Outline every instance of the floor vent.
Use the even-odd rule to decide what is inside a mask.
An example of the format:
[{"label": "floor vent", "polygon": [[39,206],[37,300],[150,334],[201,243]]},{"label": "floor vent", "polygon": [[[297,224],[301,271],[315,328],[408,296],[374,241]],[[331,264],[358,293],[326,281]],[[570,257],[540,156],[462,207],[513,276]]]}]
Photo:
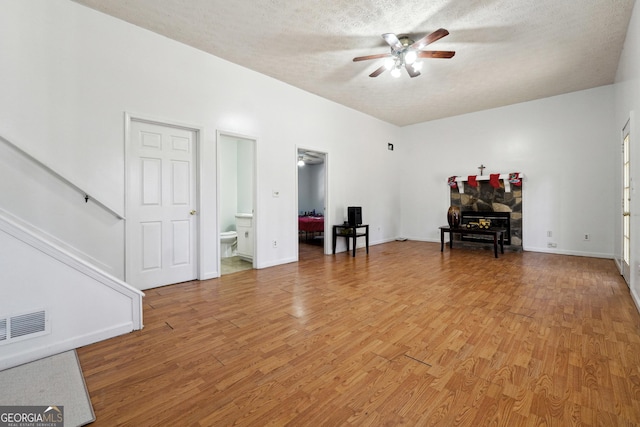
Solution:
[{"label": "floor vent", "polygon": [[24,339],[37,337],[49,333],[47,314],[45,310],[40,310],[34,312],[0,318],[0,344],[4,344]]}]

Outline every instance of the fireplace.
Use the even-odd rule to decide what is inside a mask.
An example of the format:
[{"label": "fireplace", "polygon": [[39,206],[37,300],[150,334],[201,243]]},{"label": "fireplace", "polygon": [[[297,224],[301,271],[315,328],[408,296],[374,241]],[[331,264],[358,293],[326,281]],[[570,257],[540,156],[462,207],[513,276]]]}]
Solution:
[{"label": "fireplace", "polygon": [[[498,185],[494,178],[491,182],[488,176],[475,176],[476,186],[471,185],[465,177],[453,177],[449,179],[450,193],[450,205],[459,207],[461,212],[461,224],[463,225],[469,222],[478,223],[480,219],[490,219],[492,227],[507,229],[504,237],[505,248],[514,251],[522,251],[522,182],[521,178],[516,184],[509,182],[509,174],[499,176]],[[487,243],[478,236],[465,236],[463,243],[468,246],[475,246]]]},{"label": "fireplace", "polygon": [[[461,227],[471,226],[479,223],[483,220],[489,220],[490,224],[489,229],[505,229],[504,242],[505,245],[511,245],[511,212],[485,212],[463,211],[461,213]],[[484,243],[486,242],[493,243],[493,236],[479,235],[466,235],[461,237],[461,241],[480,242]]]}]

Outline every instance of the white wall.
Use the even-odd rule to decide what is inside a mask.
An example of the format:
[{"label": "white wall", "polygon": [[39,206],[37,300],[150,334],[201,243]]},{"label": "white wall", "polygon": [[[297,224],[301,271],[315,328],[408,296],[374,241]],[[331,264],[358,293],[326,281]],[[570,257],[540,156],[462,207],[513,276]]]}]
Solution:
[{"label": "white wall", "polygon": [[[631,246],[630,250],[631,280],[630,288],[637,306],[640,307],[640,206],[638,195],[637,183],[640,182],[640,7],[636,1],[629,25],[624,47],[621,56],[616,76],[615,95],[615,116],[614,129],[617,137],[615,146],[619,150],[621,139],[621,132],[627,120],[631,119],[631,143],[630,152],[632,165],[631,172],[632,189],[631,200]],[[616,235],[615,248],[617,259],[621,253],[621,209],[616,209],[615,229]],[[622,175],[621,170],[622,161],[619,154],[616,162],[618,178]],[[615,188],[617,200],[621,200],[620,185]]]},{"label": "white wall", "polygon": [[[332,161],[328,169],[331,197],[328,215],[341,221],[348,205],[362,205],[371,226],[371,243],[392,240],[399,232],[397,177],[398,156],[390,156],[386,149],[388,142],[395,142],[396,127],[215,57],[66,0],[8,0],[0,3],[0,54],[4,60],[0,72],[0,86],[5,102],[0,103],[0,135],[50,166],[113,208],[124,213],[124,113],[202,128],[201,154],[203,192],[199,212],[203,236],[200,271],[209,277],[217,275],[218,248],[215,187],[209,184],[216,181],[216,131],[256,136],[258,239],[256,253],[259,268],[297,260],[297,226],[295,145],[301,142],[330,154]],[[52,202],[70,206],[66,213],[77,216],[74,223],[92,222],[89,229],[67,230],[61,218],[38,218],[27,210],[42,211],[50,207],[21,188],[26,175],[19,173],[10,177],[17,189],[0,202],[1,207],[28,218],[59,237],[77,243],[80,251],[90,251],[89,242],[100,241],[99,261],[112,269],[116,277],[124,277],[124,221],[108,219],[99,224],[85,219],[82,197],[78,203],[73,195]],[[354,161],[367,152],[367,162]],[[280,243],[276,249],[269,243],[276,238]],[[337,250],[345,249],[341,241]]]},{"label": "white wall", "polygon": [[[446,224],[446,212],[449,205],[447,177],[479,174],[478,167],[482,163],[487,167],[484,174],[518,172],[524,173],[523,192],[523,242],[525,250],[603,257],[613,257],[615,212],[621,202],[613,196],[612,184],[618,180],[615,167],[618,152],[613,111],[613,85],[410,126],[401,129],[402,141],[396,145],[396,151],[401,152],[404,163],[402,181],[402,232],[405,237],[430,241],[440,241],[438,226]],[[558,244],[554,250],[546,247],[550,241]],[[591,234],[591,241],[582,240],[585,233]],[[552,238],[547,238],[547,231],[552,231]]]},{"label": "white wall", "polygon": [[[220,204],[220,232],[236,231],[235,216],[237,214],[238,196],[238,159],[237,144],[235,140],[222,136],[218,142],[218,154],[220,157],[219,165],[220,169],[219,177],[220,181],[220,196],[219,200]],[[209,186],[215,186],[215,182],[210,182]]]},{"label": "white wall", "polygon": [[325,203],[324,199],[325,191],[325,163],[319,164],[308,164],[298,168],[298,213],[317,211],[315,212],[323,215]]},{"label": "white wall", "polygon": [[237,139],[237,162],[238,180],[237,213],[253,213],[253,204],[254,182],[253,176],[254,164],[253,146],[255,142],[244,139]]},{"label": "white wall", "polygon": [[34,225],[50,240],[76,256],[117,277],[121,278],[124,265],[124,257],[113,257],[113,246],[120,243],[124,228],[123,221],[90,200],[85,202],[83,194],[74,189],[15,149],[8,143],[0,140],[0,207],[24,221]]}]

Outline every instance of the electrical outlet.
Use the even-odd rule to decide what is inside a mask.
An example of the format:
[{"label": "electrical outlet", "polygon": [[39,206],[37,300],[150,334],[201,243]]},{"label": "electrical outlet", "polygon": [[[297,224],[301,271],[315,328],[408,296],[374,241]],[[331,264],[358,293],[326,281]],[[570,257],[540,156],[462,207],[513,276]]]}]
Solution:
[{"label": "electrical outlet", "polygon": [[550,248],[556,248],[557,246],[557,244],[553,242],[548,242],[547,247]]},{"label": "electrical outlet", "polygon": [[278,246],[277,240],[273,240],[272,242],[272,246],[273,248],[277,248]]},{"label": "electrical outlet", "polygon": [[584,235],[584,241],[590,241],[590,234],[586,233]]}]

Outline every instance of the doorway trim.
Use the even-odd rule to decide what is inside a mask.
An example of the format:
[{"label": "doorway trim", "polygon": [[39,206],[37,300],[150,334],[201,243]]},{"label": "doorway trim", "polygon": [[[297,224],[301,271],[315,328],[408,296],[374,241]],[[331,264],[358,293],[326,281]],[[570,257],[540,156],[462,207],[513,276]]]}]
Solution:
[{"label": "doorway trim", "polygon": [[218,277],[222,276],[220,245],[220,233],[221,227],[220,223],[221,207],[221,187],[220,164],[221,160],[220,151],[220,141],[221,137],[237,138],[251,141],[253,145],[253,175],[252,179],[253,189],[252,199],[253,205],[253,254],[252,265],[253,269],[257,269],[259,253],[258,248],[259,212],[257,200],[257,188],[258,166],[257,156],[258,138],[254,136],[228,131],[218,129],[216,132],[216,224],[215,228],[216,232],[216,236],[215,240],[217,245],[217,271]]},{"label": "doorway trim", "polygon": [[630,257],[631,241],[630,237],[631,225],[631,152],[630,147],[631,143],[630,126],[630,118],[626,123],[622,130],[622,223],[622,243],[620,263],[621,269],[621,274],[629,287],[631,281],[630,270]]},{"label": "doorway trim", "polygon": [[296,210],[295,233],[296,262],[299,258],[299,237],[298,222],[297,218],[299,214],[298,210],[299,206],[298,188],[299,182],[299,168],[297,165],[299,153],[300,150],[311,151],[319,153],[324,155],[324,163],[325,167],[324,178],[324,232],[323,253],[327,255],[331,254],[332,248],[330,240],[331,232],[331,212],[329,194],[329,152],[322,149],[301,145],[297,145],[295,148],[295,156],[293,162],[295,169],[295,202]]},{"label": "doorway trim", "polygon": [[202,258],[203,254],[202,246],[204,237],[201,218],[202,214],[201,210],[202,190],[201,184],[202,162],[202,143],[203,127],[146,115],[128,112],[124,112],[124,175],[123,179],[124,183],[124,210],[125,214],[124,223],[124,246],[123,250],[124,260],[124,281],[127,282],[128,260],[128,256],[127,249],[128,245],[127,236],[127,204],[128,180],[127,182],[128,169],[130,161],[129,152],[131,141],[131,122],[135,121],[163,126],[188,130],[193,132],[195,136],[195,165],[196,169],[195,174],[195,192],[196,198],[195,203],[197,214],[195,219],[196,225],[196,252],[195,267],[197,279],[201,279],[203,276],[204,263]]}]

